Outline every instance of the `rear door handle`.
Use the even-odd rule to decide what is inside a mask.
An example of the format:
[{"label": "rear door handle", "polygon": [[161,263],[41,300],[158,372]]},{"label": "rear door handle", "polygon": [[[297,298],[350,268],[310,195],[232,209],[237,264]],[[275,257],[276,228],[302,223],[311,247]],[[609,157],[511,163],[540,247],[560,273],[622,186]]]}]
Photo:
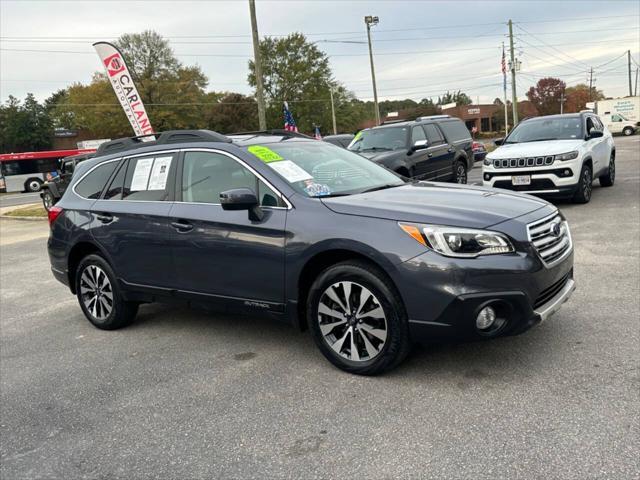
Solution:
[{"label": "rear door handle", "polygon": [[171,226],[175,228],[179,233],[186,233],[190,231],[194,228],[192,224],[188,222],[182,220],[178,220],[180,221],[171,222]]},{"label": "rear door handle", "polygon": [[450,147],[448,150],[448,153],[451,153],[455,151],[455,149]]},{"label": "rear door handle", "polygon": [[433,153],[428,153],[428,158],[432,158],[433,157]]},{"label": "rear door handle", "polygon": [[106,224],[111,223],[114,219],[112,215],[107,213],[98,213],[96,216],[97,219],[104,224]]}]

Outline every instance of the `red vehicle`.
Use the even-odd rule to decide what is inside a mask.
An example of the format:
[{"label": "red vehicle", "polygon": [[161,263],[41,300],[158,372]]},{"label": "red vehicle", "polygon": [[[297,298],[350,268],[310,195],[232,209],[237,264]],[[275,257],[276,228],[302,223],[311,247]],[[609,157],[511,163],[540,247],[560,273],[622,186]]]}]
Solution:
[{"label": "red vehicle", "polygon": [[59,173],[60,160],[72,155],[95,152],[91,149],[73,149],[71,150],[59,150],[49,151],[0,154],[0,191],[7,192],[38,192],[42,187],[43,183],[56,177]]}]

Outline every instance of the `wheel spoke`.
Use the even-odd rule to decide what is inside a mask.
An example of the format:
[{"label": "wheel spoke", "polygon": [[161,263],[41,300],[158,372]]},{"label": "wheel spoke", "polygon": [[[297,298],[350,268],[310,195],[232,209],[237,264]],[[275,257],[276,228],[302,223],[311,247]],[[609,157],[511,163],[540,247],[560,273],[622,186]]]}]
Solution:
[{"label": "wheel spoke", "polygon": [[362,310],[365,305],[369,299],[372,295],[371,292],[367,289],[363,287],[361,287],[358,309],[356,313],[356,317],[362,313]]},{"label": "wheel spoke", "polygon": [[360,360],[360,356],[358,350],[358,348],[355,341],[355,329],[352,328],[351,331],[350,338],[351,342],[350,349],[350,356],[352,360]]},{"label": "wheel spoke", "polygon": [[352,283],[350,282],[342,282],[343,289],[345,297],[347,310],[347,314],[351,312],[351,306],[350,302],[351,290]]},{"label": "wheel spoke", "polygon": [[379,306],[368,312],[364,312],[357,316],[357,318],[364,318],[369,317],[379,319],[384,319],[385,317],[384,311],[383,311],[382,307]]},{"label": "wheel spoke", "polygon": [[346,320],[343,320],[345,319],[337,321],[328,323],[320,324],[320,328],[323,335],[327,336],[328,335],[332,332],[335,327],[346,324]]},{"label": "wheel spoke", "polygon": [[384,342],[386,340],[387,334],[386,330],[385,330],[374,328],[368,325],[363,323],[364,324],[360,324],[360,329],[361,329],[370,334],[376,338]]},{"label": "wheel spoke", "polygon": [[103,296],[110,300],[111,301],[113,301],[113,296],[112,292],[107,290],[103,290],[102,292]]},{"label": "wheel spoke", "polygon": [[101,297],[100,299],[101,309],[102,307],[103,316],[107,316],[110,312],[111,308],[107,301],[104,297]]},{"label": "wheel spoke", "polygon": [[85,282],[91,289],[95,290],[96,286],[92,279],[91,279],[87,268],[83,273],[81,277],[81,282]]},{"label": "wheel spoke", "polygon": [[344,313],[338,311],[330,308],[326,305],[322,303],[320,303],[318,309],[319,313],[343,320],[345,316]]},{"label": "wheel spoke", "polygon": [[351,330],[352,329],[346,329],[342,337],[335,341],[330,347],[340,355],[345,341]]},{"label": "wheel spoke", "polygon": [[335,303],[339,305],[339,307],[343,309],[343,312],[347,313],[350,311],[349,310],[345,305],[341,299],[340,299],[335,291],[334,286],[330,286],[325,292],[326,295]]},{"label": "wheel spoke", "polygon": [[370,358],[374,357],[378,352],[378,349],[376,349],[366,335],[360,330],[358,330],[358,332],[363,341],[366,350],[369,357]]}]

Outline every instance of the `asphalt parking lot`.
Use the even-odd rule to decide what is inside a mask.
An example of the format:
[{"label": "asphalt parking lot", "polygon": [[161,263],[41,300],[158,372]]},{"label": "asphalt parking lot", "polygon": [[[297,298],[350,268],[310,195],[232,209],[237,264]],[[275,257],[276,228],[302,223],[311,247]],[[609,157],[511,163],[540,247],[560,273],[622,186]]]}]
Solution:
[{"label": "asphalt parking lot", "polygon": [[[403,365],[383,377],[365,378],[342,373],[325,361],[308,336],[279,323],[221,315],[174,306],[144,305],[135,324],[121,331],[98,331],[85,320],[73,296],[51,276],[46,251],[47,222],[0,220],[0,476],[4,479],[27,478],[362,478],[639,478],[640,466],[640,347],[640,136],[617,138],[617,184],[612,188],[595,187],[590,205],[558,204],[570,221],[575,245],[577,291],[556,316],[524,335],[478,343],[438,345],[417,349]],[[481,178],[476,168],[469,180]]]}]

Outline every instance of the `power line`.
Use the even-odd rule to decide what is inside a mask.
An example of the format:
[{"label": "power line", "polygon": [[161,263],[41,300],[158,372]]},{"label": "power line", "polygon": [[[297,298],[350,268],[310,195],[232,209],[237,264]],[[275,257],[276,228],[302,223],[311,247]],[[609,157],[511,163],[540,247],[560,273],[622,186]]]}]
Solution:
[{"label": "power line", "polygon": [[575,65],[581,64],[585,67],[588,67],[588,65],[580,60],[565,53],[558,49],[554,46],[547,43],[543,40],[532,34],[522,27],[516,24],[516,27],[520,30],[531,36],[553,50],[559,53],[572,61],[576,61]]}]

